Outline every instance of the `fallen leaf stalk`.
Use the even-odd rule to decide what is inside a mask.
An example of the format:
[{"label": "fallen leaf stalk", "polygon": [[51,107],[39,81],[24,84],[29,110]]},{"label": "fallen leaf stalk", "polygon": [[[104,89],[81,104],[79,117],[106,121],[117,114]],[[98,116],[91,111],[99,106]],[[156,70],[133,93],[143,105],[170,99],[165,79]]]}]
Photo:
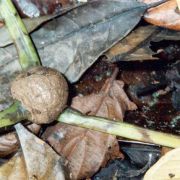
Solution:
[{"label": "fallen leaf stalk", "polygon": [[26,69],[30,67],[40,65],[40,61],[33,44],[29,36],[26,28],[14,6],[11,1],[12,0],[0,0],[0,14],[15,44],[19,55],[19,59],[22,69]]}]

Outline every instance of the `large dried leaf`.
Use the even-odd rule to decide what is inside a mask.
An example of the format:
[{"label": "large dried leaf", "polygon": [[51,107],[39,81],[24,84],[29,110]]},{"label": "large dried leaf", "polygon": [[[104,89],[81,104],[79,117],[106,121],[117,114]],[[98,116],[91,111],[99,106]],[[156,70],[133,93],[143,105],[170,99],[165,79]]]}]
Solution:
[{"label": "large dried leaf", "polygon": [[[3,135],[0,136],[0,157],[3,157],[8,155],[17,151],[19,147],[19,142],[15,132],[13,132]],[[36,124],[32,124],[28,126],[28,129],[35,134],[38,134],[40,130],[41,126]]]},{"label": "large dried leaf", "polygon": [[[175,30],[180,30],[180,14],[178,9],[176,0],[171,0],[161,5],[150,9],[145,13],[144,18],[146,21],[155,25],[164,27]],[[150,3],[160,1],[158,0],[140,0],[148,4]]]},{"label": "large dried leaf", "polygon": [[[115,136],[114,136],[99,132],[82,128],[59,123],[54,127],[50,128],[45,132],[44,136],[47,140],[54,148],[57,152],[66,157],[69,161],[69,166],[74,180],[75,179],[80,179],[90,177],[101,167],[105,165],[109,159],[116,157],[120,157],[120,151],[119,153],[118,143]],[[93,94],[88,96],[80,97],[75,97],[72,103],[72,107],[80,111],[85,114],[91,115],[95,115],[110,118],[114,120],[116,119],[123,119],[125,110],[132,110],[136,109],[136,105],[129,100],[123,89],[123,82],[114,80],[115,79],[111,78],[105,84],[99,94]]]},{"label": "large dried leaf", "polygon": [[180,179],[180,148],[178,148],[171,151],[170,151],[165,155],[154,165],[149,169],[145,175],[144,180],[154,180],[152,179],[161,180],[165,180]]},{"label": "large dried leaf", "polygon": [[74,98],[72,103],[72,107],[81,111],[82,113],[90,115],[94,115],[102,117],[106,117],[114,120],[119,119],[123,120],[124,116],[124,113],[128,110],[135,110],[137,107],[134,103],[130,101],[123,89],[124,85],[125,84],[121,81],[116,80],[110,83],[108,79],[99,94],[94,94],[82,97],[76,97]]},{"label": "large dried leaf", "polygon": [[[33,33],[32,36],[44,66],[49,66],[55,68],[64,73],[67,78],[72,82],[76,82],[85,71],[90,66],[96,61],[99,56],[113,45],[126,36],[137,24],[148,7],[143,3],[138,2],[135,0],[128,1],[122,0],[106,0],[104,1],[94,1],[69,12],[65,15],[60,17],[49,23],[38,31]],[[12,46],[10,52],[12,58],[8,57],[4,53],[0,48],[0,63],[3,64],[3,62],[11,62],[17,63],[17,55],[14,51]],[[20,70],[20,67],[14,66],[14,70]],[[12,69],[11,73],[15,72]],[[8,51],[6,48],[4,51]],[[8,61],[4,60],[8,58]]]}]

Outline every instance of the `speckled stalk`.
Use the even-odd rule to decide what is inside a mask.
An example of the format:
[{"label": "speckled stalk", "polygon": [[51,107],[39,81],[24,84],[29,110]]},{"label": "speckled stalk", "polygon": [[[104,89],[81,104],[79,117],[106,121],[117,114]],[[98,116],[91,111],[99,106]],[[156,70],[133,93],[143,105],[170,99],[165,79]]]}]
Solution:
[{"label": "speckled stalk", "polygon": [[59,116],[58,121],[61,122],[68,124],[90,129],[99,131],[126,138],[135,140],[140,141],[157,144],[164,146],[173,147],[173,148],[180,147],[180,137],[178,136],[146,129],[137,126],[122,122],[111,121],[107,119],[99,117],[87,116],[85,116],[71,109],[67,109]]},{"label": "speckled stalk", "polygon": [[9,32],[16,46],[19,56],[19,61],[22,67],[22,69],[27,69],[30,67],[40,65],[40,61],[33,44],[29,36],[26,28],[14,6],[11,1],[12,0],[0,0],[0,15],[8,29]]}]

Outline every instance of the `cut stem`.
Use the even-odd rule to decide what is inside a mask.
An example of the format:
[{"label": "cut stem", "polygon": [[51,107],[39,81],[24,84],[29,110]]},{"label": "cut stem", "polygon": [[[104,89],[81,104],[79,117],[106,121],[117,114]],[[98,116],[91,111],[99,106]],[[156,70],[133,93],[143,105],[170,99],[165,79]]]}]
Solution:
[{"label": "cut stem", "polygon": [[23,69],[27,69],[30,67],[40,65],[40,61],[33,44],[29,36],[25,26],[14,6],[11,1],[12,0],[0,0],[0,13],[7,28],[16,46],[19,56],[19,61],[22,68]]}]

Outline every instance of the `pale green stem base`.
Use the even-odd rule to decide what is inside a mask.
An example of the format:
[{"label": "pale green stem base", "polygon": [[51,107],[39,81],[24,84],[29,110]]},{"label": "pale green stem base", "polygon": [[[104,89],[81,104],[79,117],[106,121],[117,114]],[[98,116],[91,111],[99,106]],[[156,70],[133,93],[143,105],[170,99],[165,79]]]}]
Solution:
[{"label": "pale green stem base", "polygon": [[15,103],[13,104],[8,108],[3,111],[0,112],[0,128],[2,128],[8,126],[13,125],[20,121],[27,119],[29,115],[28,111],[27,111],[22,107],[20,102],[16,101],[17,102],[13,102]]}]

